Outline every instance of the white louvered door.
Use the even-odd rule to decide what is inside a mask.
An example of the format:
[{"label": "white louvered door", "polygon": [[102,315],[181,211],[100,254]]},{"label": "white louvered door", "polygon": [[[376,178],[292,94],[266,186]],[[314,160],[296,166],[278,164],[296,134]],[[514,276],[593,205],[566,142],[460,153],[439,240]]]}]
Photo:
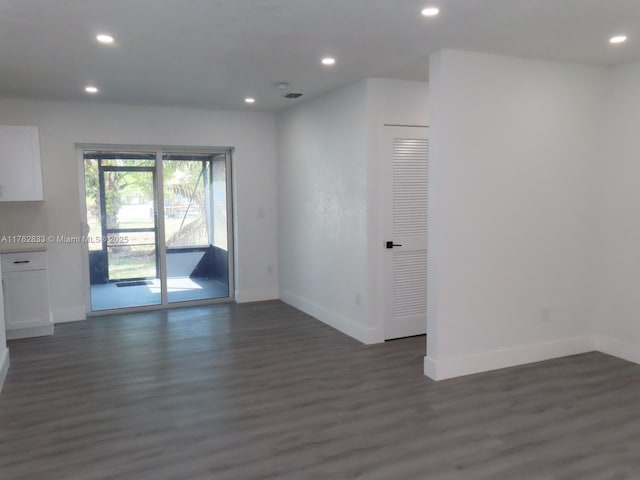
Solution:
[{"label": "white louvered door", "polygon": [[[382,181],[385,186],[383,193],[385,204],[383,221],[385,237],[382,247],[386,250],[384,263],[385,283],[385,304],[384,321],[385,339],[391,339],[426,334],[427,248],[427,189],[428,167],[428,129],[424,127],[385,127],[383,139],[387,145],[385,149]],[[388,242],[393,242],[393,248],[389,248]]]}]

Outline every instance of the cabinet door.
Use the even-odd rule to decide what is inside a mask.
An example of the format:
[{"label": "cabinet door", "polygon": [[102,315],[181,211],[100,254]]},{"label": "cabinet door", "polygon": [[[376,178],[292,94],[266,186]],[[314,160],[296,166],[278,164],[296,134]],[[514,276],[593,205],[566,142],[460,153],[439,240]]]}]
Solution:
[{"label": "cabinet door", "polygon": [[0,126],[0,201],[43,201],[42,179],[38,129],[34,127],[16,126]]},{"label": "cabinet door", "polygon": [[42,270],[19,272],[9,272],[3,273],[5,308],[5,321],[7,330],[36,327],[49,325],[49,305],[47,272]]}]

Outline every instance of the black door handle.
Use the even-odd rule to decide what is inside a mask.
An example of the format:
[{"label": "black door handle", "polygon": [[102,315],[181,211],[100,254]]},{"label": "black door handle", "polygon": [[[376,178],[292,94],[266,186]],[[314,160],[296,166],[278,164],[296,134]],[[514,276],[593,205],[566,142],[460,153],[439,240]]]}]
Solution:
[{"label": "black door handle", "polygon": [[396,244],[392,242],[394,241],[387,241],[386,244],[386,248],[388,249],[392,249],[395,247],[400,247],[403,245],[401,244]]}]

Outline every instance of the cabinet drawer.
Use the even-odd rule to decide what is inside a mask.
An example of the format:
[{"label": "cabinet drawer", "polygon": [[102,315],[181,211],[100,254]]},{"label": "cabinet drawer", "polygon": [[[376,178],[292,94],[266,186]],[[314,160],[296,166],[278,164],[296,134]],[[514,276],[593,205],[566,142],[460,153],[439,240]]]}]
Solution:
[{"label": "cabinet drawer", "polygon": [[14,272],[38,270],[47,270],[47,265],[46,252],[26,252],[22,253],[12,253],[2,254],[1,257],[2,272]]}]

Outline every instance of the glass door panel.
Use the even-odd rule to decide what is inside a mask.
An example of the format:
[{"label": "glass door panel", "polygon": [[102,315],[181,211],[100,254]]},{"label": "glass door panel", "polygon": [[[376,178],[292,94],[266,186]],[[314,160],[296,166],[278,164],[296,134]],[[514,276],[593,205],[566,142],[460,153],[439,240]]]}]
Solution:
[{"label": "glass door panel", "polygon": [[[229,297],[229,286],[226,211],[226,178],[224,174],[227,155],[223,154],[200,154],[167,153],[163,154],[163,186],[166,257],[167,263],[167,294],[169,303],[187,301]],[[224,181],[222,186],[219,178],[222,173]],[[224,202],[217,201],[222,195]]]},{"label": "glass door panel", "polygon": [[135,307],[161,304],[161,287],[159,277],[157,241],[158,237],[156,187],[155,153],[101,152],[86,151],[84,155],[87,222],[89,229],[89,258],[92,311]]}]

